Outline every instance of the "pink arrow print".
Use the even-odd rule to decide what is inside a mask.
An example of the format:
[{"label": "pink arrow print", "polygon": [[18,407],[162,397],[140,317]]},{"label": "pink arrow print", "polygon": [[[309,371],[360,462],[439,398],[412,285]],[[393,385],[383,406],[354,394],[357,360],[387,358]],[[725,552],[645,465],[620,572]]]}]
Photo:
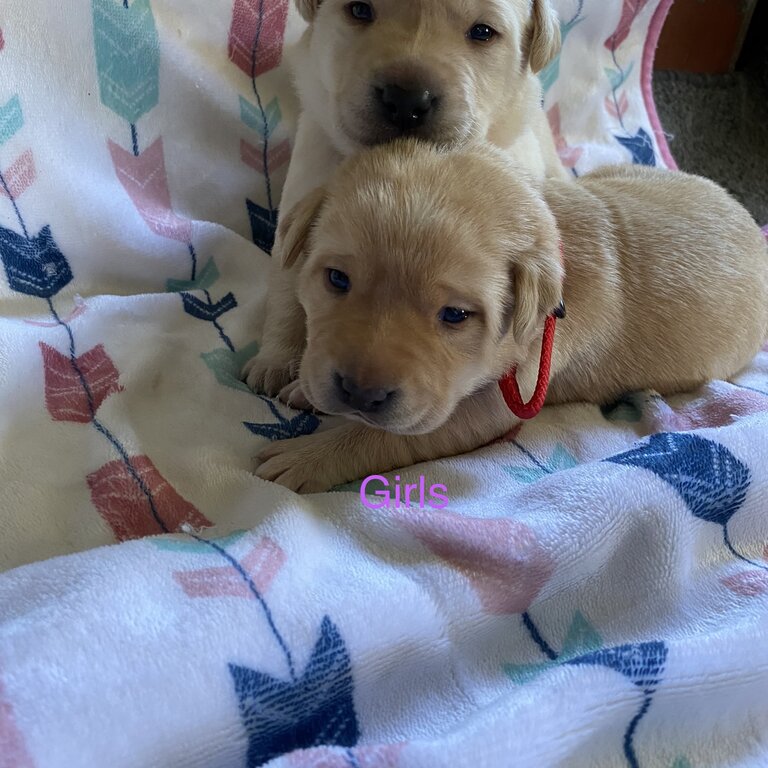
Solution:
[{"label": "pink arrow print", "polygon": [[[73,321],[85,313],[88,307],[84,299],[79,296],[74,296],[74,303],[75,306],[71,313],[60,318],[65,325],[69,325]],[[24,319],[24,323],[28,325],[44,328],[55,328],[60,326],[60,322],[54,321],[37,321],[28,319]]]},{"label": "pink arrow print", "polygon": [[258,173],[265,174],[268,169],[274,171],[288,163],[291,156],[291,148],[289,140],[285,139],[277,145],[268,150],[266,158],[266,167],[263,147],[256,147],[242,139],[241,142],[241,158],[243,163],[257,171]]},{"label": "pink arrow print", "polygon": [[615,103],[611,96],[606,97],[605,102],[605,107],[608,113],[618,120],[622,120],[629,106],[629,102],[626,92],[622,92],[621,96]]},{"label": "pink arrow print", "polygon": [[724,586],[737,595],[744,597],[758,597],[768,593],[768,575],[763,571],[745,571],[721,580]]},{"label": "pink arrow print", "polygon": [[571,169],[575,168],[581,157],[583,152],[581,148],[569,146],[562,134],[561,125],[561,115],[559,105],[555,104],[547,113],[547,117],[549,122],[552,133],[555,139],[557,152],[564,166]]},{"label": "pink arrow print", "polygon": [[23,736],[16,723],[13,707],[7,699],[2,681],[0,678],[0,768],[35,768],[35,765],[27,750]]},{"label": "pink arrow print", "polygon": [[401,515],[401,524],[436,555],[464,574],[471,584],[486,612],[495,615],[506,615],[526,612],[550,578],[554,570],[554,560],[540,543],[534,531],[524,524],[504,518],[500,519],[471,518],[448,512],[434,512],[424,511],[414,515]]},{"label": "pink arrow print", "polygon": [[[241,574],[232,566],[224,566],[184,571],[178,571],[173,574],[175,580],[189,597],[198,598],[223,597],[254,598],[253,592]],[[286,560],[285,552],[270,538],[264,536],[239,563],[253,582],[256,589],[262,594],[266,592]]]},{"label": "pink arrow print", "polygon": [[288,0],[235,0],[228,44],[228,52],[230,60],[249,77],[254,78],[277,67],[282,59],[283,43],[288,10]]},{"label": "pink arrow print", "polygon": [[121,460],[112,461],[87,477],[93,504],[112,529],[117,539],[122,541],[171,532],[179,532],[185,524],[197,529],[209,527],[213,524],[189,502],[184,499],[160,473],[149,458],[145,456],[125,457]]},{"label": "pink arrow print", "polygon": [[5,198],[18,199],[34,182],[36,178],[36,171],[33,154],[31,150],[27,150],[7,169],[2,174],[5,181],[5,186],[0,186],[0,198]]},{"label": "pink arrow print", "polygon": [[109,140],[108,146],[118,178],[147,225],[155,234],[187,244],[191,242],[192,229],[191,220],[176,215],[172,207],[165,163],[162,136],[142,153],[135,155]]},{"label": "pink arrow print", "polygon": [[647,4],[649,0],[624,0],[623,4],[622,13],[618,26],[614,33],[606,40],[604,44],[607,49],[614,51],[626,40],[630,33],[632,25],[638,15]]},{"label": "pink arrow print", "polygon": [[44,364],[46,406],[52,418],[56,421],[79,423],[88,423],[93,420],[97,411],[107,397],[123,390],[119,383],[119,373],[103,346],[99,345],[73,360],[45,343],[39,342]]},{"label": "pink arrow print", "polygon": [[286,756],[284,763],[280,760],[277,764],[283,768],[349,768],[354,765],[360,768],[398,768],[401,753],[405,746],[402,742],[397,744],[361,747],[347,750],[338,748],[322,747],[294,752]]}]

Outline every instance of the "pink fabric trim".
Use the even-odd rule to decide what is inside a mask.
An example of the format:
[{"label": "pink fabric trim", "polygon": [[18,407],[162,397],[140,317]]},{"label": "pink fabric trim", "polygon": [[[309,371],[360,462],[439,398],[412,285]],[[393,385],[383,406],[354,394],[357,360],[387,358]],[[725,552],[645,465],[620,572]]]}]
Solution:
[{"label": "pink fabric trim", "polygon": [[768,225],[767,225],[762,228],[763,235],[768,239]]},{"label": "pink fabric trim", "polygon": [[668,167],[673,170],[678,170],[678,166],[672,155],[659,119],[654,100],[652,87],[654,59],[658,43],[666,18],[674,0],[661,0],[655,12],[649,27],[643,54],[641,81],[641,86],[646,108],[662,158]]}]

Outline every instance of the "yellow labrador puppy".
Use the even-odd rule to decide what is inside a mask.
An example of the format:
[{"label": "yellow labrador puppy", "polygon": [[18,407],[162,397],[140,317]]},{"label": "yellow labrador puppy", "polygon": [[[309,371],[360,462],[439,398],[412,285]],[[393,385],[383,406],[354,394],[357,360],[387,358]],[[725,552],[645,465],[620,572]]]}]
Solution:
[{"label": "yellow labrador puppy", "polygon": [[[299,120],[295,147],[280,206],[287,212],[311,190],[324,184],[343,158],[363,148],[409,134],[440,145],[459,146],[476,139],[487,139],[513,156],[518,165],[536,176],[565,176],[541,105],[541,90],[535,74],[552,60],[561,47],[558,18],[547,0],[371,0],[362,3],[339,0],[296,0],[300,11],[309,24],[295,54],[295,76],[302,110]],[[246,364],[243,374],[251,388],[274,395],[295,376],[306,334],[296,300],[296,275],[276,267],[272,271],[261,353]],[[279,234],[273,254],[279,263],[283,246]]]},{"label": "yellow labrador puppy", "polygon": [[731,377],[752,359],[768,332],[768,251],[761,232],[748,213],[716,184],[695,176],[643,168],[613,167],[585,176],[577,183],[527,181],[502,153],[486,148],[447,152],[415,141],[370,150],[344,163],[326,189],[314,192],[282,220],[285,267],[300,266],[299,297],[306,314],[308,338],[299,376],[288,399],[299,406],[309,402],[325,413],[348,416],[348,424],[309,436],[273,443],[260,453],[257,475],[301,492],[321,491],[355,478],[474,449],[506,433],[517,421],[504,403],[497,382],[516,364],[523,393],[531,393],[538,369],[544,320],[564,300],[568,316],[557,323],[548,404],[572,401],[606,402],[629,390],[652,388],[666,394],[690,390],[710,379]]}]

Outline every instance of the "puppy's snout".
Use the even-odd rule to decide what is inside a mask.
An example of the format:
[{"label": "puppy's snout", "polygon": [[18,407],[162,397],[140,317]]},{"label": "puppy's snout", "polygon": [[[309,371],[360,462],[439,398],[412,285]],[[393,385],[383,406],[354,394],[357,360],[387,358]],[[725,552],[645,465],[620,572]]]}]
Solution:
[{"label": "puppy's snout", "polygon": [[407,87],[397,83],[389,83],[381,87],[375,87],[375,94],[380,104],[383,117],[400,131],[405,132],[416,128],[427,122],[437,108],[438,102],[438,96],[433,90],[423,84]]},{"label": "puppy's snout", "polygon": [[362,386],[351,377],[337,372],[333,375],[336,395],[341,403],[348,406],[357,411],[364,413],[380,413],[390,406],[396,397],[396,390],[390,390],[382,388],[367,388]]}]

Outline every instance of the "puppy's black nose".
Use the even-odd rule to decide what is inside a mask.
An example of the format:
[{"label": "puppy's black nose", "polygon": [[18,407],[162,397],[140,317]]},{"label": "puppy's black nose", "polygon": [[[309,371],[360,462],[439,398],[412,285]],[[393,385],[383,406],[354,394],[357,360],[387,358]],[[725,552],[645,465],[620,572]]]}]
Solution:
[{"label": "puppy's black nose", "polygon": [[411,88],[403,88],[396,84],[388,84],[381,88],[376,88],[375,92],[380,101],[384,118],[401,131],[405,132],[423,124],[433,111],[437,102],[436,96],[429,90],[423,87]]},{"label": "puppy's black nose", "polygon": [[334,379],[337,397],[341,402],[362,413],[373,413],[382,411],[393,402],[396,392],[384,389],[371,389],[362,387],[350,377],[335,372]]}]

